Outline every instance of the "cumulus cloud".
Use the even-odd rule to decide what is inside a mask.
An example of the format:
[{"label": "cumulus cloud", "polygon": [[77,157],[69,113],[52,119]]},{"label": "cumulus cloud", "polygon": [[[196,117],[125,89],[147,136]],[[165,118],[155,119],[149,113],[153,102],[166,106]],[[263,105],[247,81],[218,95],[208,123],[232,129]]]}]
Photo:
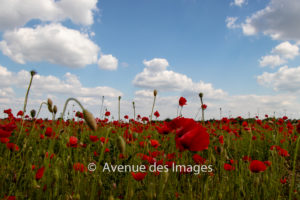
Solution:
[{"label": "cumulus cloud", "polygon": [[294,40],[296,41],[300,40],[300,28],[299,24],[300,16],[300,0],[271,0],[269,4],[263,9],[258,11],[251,16],[247,18],[245,22],[242,24],[242,28],[245,35],[253,35],[261,32],[272,37],[273,39],[280,40]]},{"label": "cumulus cloud", "polygon": [[272,53],[271,55],[263,56],[260,60],[259,62],[261,67],[269,66],[272,68],[279,66],[286,63],[288,59],[293,59],[297,56],[299,55],[299,48],[297,45],[293,45],[287,41],[285,42],[283,42],[275,47],[271,52]]},{"label": "cumulus cloud", "polygon": [[[77,76],[68,72],[64,75],[63,79],[50,75],[46,76],[41,75],[37,74],[35,75],[33,80],[32,89],[33,93],[41,93],[51,95],[51,94],[55,95],[59,94],[82,97],[97,97],[101,96],[112,97],[116,97],[122,95],[121,92],[113,88],[104,86],[90,87],[84,87],[81,83]],[[22,70],[16,73],[8,71],[6,67],[0,66],[1,86],[9,85],[23,88],[27,88],[30,78],[30,74],[28,71]]]},{"label": "cumulus cloud", "polygon": [[0,0],[0,31],[11,29],[23,26],[28,22],[33,19],[38,19],[45,22],[50,21],[62,21],[68,19],[77,24],[88,25],[93,24],[93,12],[97,10],[97,0],[62,0],[58,1],[52,0],[11,0],[13,1]]},{"label": "cumulus cloud", "polygon": [[241,7],[242,5],[246,3],[246,0],[235,0],[230,4],[233,5]]},{"label": "cumulus cloud", "polygon": [[273,73],[265,72],[261,75],[257,77],[257,82],[261,85],[272,88],[276,91],[287,92],[299,92],[300,90],[299,86],[300,82],[300,66],[295,68],[290,68],[287,66],[283,66],[285,67],[281,67],[278,71]]},{"label": "cumulus cloud", "polygon": [[275,67],[283,64],[287,62],[278,55],[266,55],[268,56],[263,56],[260,60],[259,62],[261,67],[271,66],[269,67],[273,68]]},{"label": "cumulus cloud", "polygon": [[100,59],[98,61],[98,65],[100,69],[111,70],[116,70],[118,66],[118,59],[110,54],[108,55],[101,55]]},{"label": "cumulus cloud", "polygon": [[135,86],[147,89],[157,89],[162,91],[179,92],[183,93],[187,95],[190,95],[201,92],[205,93],[208,97],[213,98],[221,98],[226,94],[223,90],[219,89],[214,89],[211,83],[204,83],[203,81],[195,82],[187,76],[183,74],[175,72],[171,70],[167,70],[168,65],[169,65],[166,59],[161,59],[155,58],[148,61],[143,61],[144,65],[146,66],[143,71],[135,76],[133,83]]},{"label": "cumulus cloud", "polygon": [[297,56],[299,55],[299,47],[296,45],[292,45],[290,42],[286,41],[287,42],[283,42],[277,46],[272,50],[272,53],[278,54],[279,55],[283,57],[283,58],[292,59]]},{"label": "cumulus cloud", "polygon": [[236,25],[236,22],[238,18],[239,17],[227,17],[225,21],[226,23],[227,28],[232,29],[234,29],[240,27],[237,23]]},{"label": "cumulus cloud", "polygon": [[66,28],[60,24],[48,24],[50,25],[38,26],[35,28],[24,28],[16,29],[12,31],[8,31],[4,33],[2,42],[0,40],[0,49],[3,53],[5,55],[9,57],[17,63],[24,64],[28,61],[47,61],[51,63],[75,68],[79,67],[83,67],[89,64],[96,63],[99,47],[85,35],[76,30]]}]

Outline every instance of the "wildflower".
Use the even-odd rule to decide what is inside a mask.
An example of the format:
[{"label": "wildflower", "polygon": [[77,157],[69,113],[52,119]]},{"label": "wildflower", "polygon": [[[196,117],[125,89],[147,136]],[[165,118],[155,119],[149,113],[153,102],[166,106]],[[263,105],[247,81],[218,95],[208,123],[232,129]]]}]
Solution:
[{"label": "wildflower", "polygon": [[36,180],[40,180],[43,176],[44,175],[45,167],[42,167],[38,169],[36,173],[35,178]]},{"label": "wildflower", "polygon": [[253,160],[253,162],[252,160],[249,167],[251,171],[255,173],[262,172],[266,170],[266,165],[261,161],[257,160]]},{"label": "wildflower", "polygon": [[136,172],[138,173],[131,172],[133,178],[138,181],[142,181],[144,179],[147,174],[147,172]]},{"label": "wildflower", "polygon": [[183,107],[184,105],[188,105],[186,104],[187,100],[183,97],[180,97],[179,102],[179,106]]}]

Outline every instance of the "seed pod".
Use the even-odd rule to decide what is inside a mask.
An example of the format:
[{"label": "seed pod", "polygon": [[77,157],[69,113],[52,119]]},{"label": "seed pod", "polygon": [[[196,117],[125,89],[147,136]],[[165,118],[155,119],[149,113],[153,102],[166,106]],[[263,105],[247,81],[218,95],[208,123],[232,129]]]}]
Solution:
[{"label": "seed pod", "polygon": [[203,96],[203,93],[201,93],[203,92],[199,93],[199,96],[202,100]]},{"label": "seed pod", "polygon": [[37,74],[37,72],[33,70],[30,71],[31,76],[33,76]]},{"label": "seed pod", "polygon": [[154,96],[157,96],[157,91],[156,88],[153,92]]},{"label": "seed pod", "polygon": [[51,112],[53,112],[52,105],[53,107],[53,101],[49,98],[48,97],[47,103],[49,112],[53,113]]},{"label": "seed pod", "polygon": [[83,115],[86,122],[89,127],[94,131],[98,130],[97,129],[97,124],[95,119],[93,115],[88,110],[84,109],[83,111]]},{"label": "seed pod", "polygon": [[117,139],[117,146],[120,152],[123,154],[125,153],[126,145],[126,144],[124,140],[120,135]]},{"label": "seed pod", "polygon": [[32,118],[34,118],[36,114],[36,111],[34,109],[30,111],[30,114]]},{"label": "seed pod", "polygon": [[57,106],[55,104],[53,107],[53,113],[56,114],[57,112]]}]

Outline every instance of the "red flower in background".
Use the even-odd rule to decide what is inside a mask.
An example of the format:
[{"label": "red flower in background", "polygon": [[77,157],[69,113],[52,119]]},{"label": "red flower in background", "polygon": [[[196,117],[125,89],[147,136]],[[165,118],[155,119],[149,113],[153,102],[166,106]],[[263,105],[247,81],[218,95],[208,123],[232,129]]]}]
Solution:
[{"label": "red flower in background", "polygon": [[150,140],[151,146],[155,148],[156,148],[161,145],[159,143],[157,140]]},{"label": "red flower in background", "polygon": [[87,169],[84,165],[85,164],[80,163],[76,163],[73,165],[73,169],[76,171],[84,172],[88,170]]},{"label": "red flower in background", "polygon": [[204,164],[206,160],[199,155],[198,154],[194,154],[192,158],[193,158],[194,162],[197,164]]},{"label": "red flower in background", "polygon": [[128,115],[125,115],[124,118],[127,119],[129,118]]},{"label": "red flower in background", "polygon": [[231,171],[235,169],[235,167],[230,164],[226,163],[224,165],[224,169],[227,171]]},{"label": "red flower in background", "polygon": [[252,172],[256,173],[265,171],[267,167],[266,166],[264,163],[264,162],[258,160],[255,160],[251,161],[251,162],[249,167]]},{"label": "red flower in background", "polygon": [[186,104],[187,100],[183,97],[180,97],[179,102],[179,106],[183,107],[184,105],[188,105]]},{"label": "red flower in background", "polygon": [[17,116],[23,116],[24,115],[23,111],[20,110],[17,114]]},{"label": "red flower in background", "polygon": [[160,115],[158,111],[155,111],[154,114],[154,115],[157,119]]},{"label": "red flower in background", "polygon": [[71,136],[69,139],[69,145],[72,147],[77,147],[78,140],[75,136]]},{"label": "red flower in background", "polygon": [[43,176],[44,175],[45,167],[41,167],[41,168],[37,170],[35,177],[36,180],[40,180]]},{"label": "red flower in background", "polygon": [[7,138],[11,136],[12,131],[7,131],[0,129],[0,138]]},{"label": "red flower in background", "polygon": [[131,172],[132,175],[134,179],[138,181],[142,181],[145,177],[147,174],[147,172],[136,172],[138,173]]},{"label": "red flower in background", "polygon": [[89,137],[92,142],[97,142],[99,140],[98,136],[96,136],[90,135]]},{"label": "red flower in background", "polygon": [[220,135],[218,139],[219,139],[220,144],[224,144],[224,136],[222,135],[221,136]]},{"label": "red flower in background", "polygon": [[108,111],[106,111],[105,114],[106,117],[109,117],[110,116],[110,112]]},{"label": "red flower in background", "polygon": [[206,106],[208,105],[204,104],[200,107],[204,110],[208,107]]}]

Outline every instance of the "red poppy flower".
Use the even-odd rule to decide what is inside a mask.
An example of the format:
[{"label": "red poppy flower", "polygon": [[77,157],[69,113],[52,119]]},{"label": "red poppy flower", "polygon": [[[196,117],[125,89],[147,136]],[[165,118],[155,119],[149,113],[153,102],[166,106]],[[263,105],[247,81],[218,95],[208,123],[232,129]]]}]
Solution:
[{"label": "red poppy flower", "polygon": [[24,115],[23,111],[20,110],[17,114],[17,116],[23,116]]},{"label": "red poppy flower", "polygon": [[285,177],[284,179],[280,179],[280,182],[283,184],[285,184],[287,181]]},{"label": "red poppy flower", "polygon": [[224,165],[224,169],[227,171],[231,171],[235,169],[235,167],[230,164],[226,163]]},{"label": "red poppy flower", "polygon": [[133,178],[138,181],[142,181],[144,179],[147,174],[147,172],[136,172],[138,173],[131,172]]},{"label": "red poppy flower", "polygon": [[224,136],[222,135],[221,136],[220,135],[218,139],[219,139],[220,144],[224,144]]},{"label": "red poppy flower", "polygon": [[161,145],[159,143],[157,140],[150,140],[151,146],[155,148],[156,148]]},{"label": "red poppy flower", "polygon": [[7,143],[6,145],[9,150],[14,151],[19,151],[19,149],[18,145],[17,145],[13,143]]},{"label": "red poppy flower", "polygon": [[74,147],[77,146],[78,139],[76,137],[72,136],[69,138],[69,142],[70,146]]},{"label": "red poppy flower", "polygon": [[105,114],[106,117],[109,117],[110,116],[110,112],[108,111],[106,111]]},{"label": "red poppy flower", "polygon": [[12,131],[7,131],[0,129],[0,138],[7,138],[11,136]]},{"label": "red poppy flower", "polygon": [[204,110],[208,107],[206,106],[208,105],[204,104],[200,107]]},{"label": "red poppy flower", "polygon": [[41,168],[37,170],[35,178],[36,180],[40,180],[43,176],[44,175],[45,167],[41,167]]},{"label": "red poppy flower", "polygon": [[176,124],[170,125],[175,127],[177,126],[175,139],[176,145],[176,146],[180,151],[187,150],[187,149],[191,151],[201,151],[207,149],[208,149],[209,141],[209,135],[204,127],[197,123],[192,119],[182,118],[177,118],[172,121]]},{"label": "red poppy flower", "polygon": [[179,106],[183,107],[184,105],[188,105],[186,104],[187,100],[183,97],[180,97],[179,102]]},{"label": "red poppy flower", "polygon": [[157,119],[160,115],[158,111],[155,111],[154,114],[154,115]]},{"label": "red poppy flower", "polygon": [[199,155],[198,154],[194,154],[192,158],[193,158],[193,159],[196,164],[200,164],[203,165],[204,164],[206,160]]},{"label": "red poppy flower", "polygon": [[249,167],[252,172],[256,173],[265,171],[267,167],[266,166],[262,161],[257,160],[253,160],[253,162],[252,160]]},{"label": "red poppy flower", "polygon": [[76,163],[73,165],[73,169],[76,171],[84,172],[88,170],[87,169],[84,165],[85,164],[80,163]]},{"label": "red poppy flower", "polygon": [[47,127],[45,133],[45,134],[47,137],[51,137],[52,135],[53,130],[52,129],[51,127]]},{"label": "red poppy flower", "polygon": [[92,142],[97,142],[99,140],[98,136],[96,136],[90,135],[89,137]]}]

